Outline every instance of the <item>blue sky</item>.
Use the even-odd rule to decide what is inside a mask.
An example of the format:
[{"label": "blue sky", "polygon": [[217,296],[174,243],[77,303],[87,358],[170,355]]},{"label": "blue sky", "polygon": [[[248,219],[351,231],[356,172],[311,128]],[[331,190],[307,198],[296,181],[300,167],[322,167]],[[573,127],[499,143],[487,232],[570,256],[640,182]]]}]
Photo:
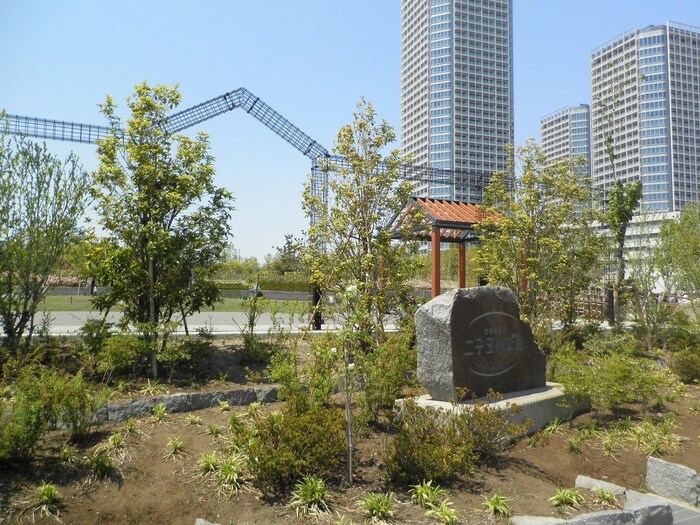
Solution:
[{"label": "blue sky", "polygon": [[[293,0],[201,1],[0,0],[0,108],[15,114],[99,124],[105,123],[96,106],[110,93],[122,106],[136,83],[180,85],[183,109],[240,87],[246,87],[320,143],[331,149],[338,128],[351,120],[355,104],[362,96],[373,103],[380,115],[399,130],[400,0]],[[538,137],[540,118],[564,106],[589,102],[589,52],[629,29],[672,21],[700,27],[700,0],[514,0],[515,128],[516,145],[523,144],[527,137]],[[298,235],[308,226],[300,205],[302,187],[311,166],[307,159],[243,111],[233,111],[203,124],[194,130],[210,133],[218,183],[232,190],[237,198],[232,224],[234,245],[243,255],[261,258],[283,244],[285,232]],[[49,148],[62,157],[74,149],[88,170],[96,168],[95,147],[50,141]]]}]

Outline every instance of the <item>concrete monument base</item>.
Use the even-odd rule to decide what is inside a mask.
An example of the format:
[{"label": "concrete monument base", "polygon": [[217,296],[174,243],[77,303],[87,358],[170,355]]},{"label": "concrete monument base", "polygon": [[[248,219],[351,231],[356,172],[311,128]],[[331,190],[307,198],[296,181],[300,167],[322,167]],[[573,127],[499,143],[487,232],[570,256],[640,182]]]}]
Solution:
[{"label": "concrete monument base", "polygon": [[[510,405],[516,404],[522,407],[522,411],[514,417],[513,422],[519,424],[530,419],[528,433],[532,434],[543,428],[556,418],[563,420],[569,419],[576,415],[590,410],[590,403],[586,400],[582,400],[566,394],[559,383],[547,382],[545,386],[528,390],[504,394],[501,401],[489,403],[489,406],[496,408],[505,408]],[[434,400],[429,394],[413,398],[417,405],[421,407],[456,413],[466,410],[479,401],[489,401],[485,398],[481,398],[455,403]],[[404,400],[402,399],[396,401],[398,410],[401,410]]]}]

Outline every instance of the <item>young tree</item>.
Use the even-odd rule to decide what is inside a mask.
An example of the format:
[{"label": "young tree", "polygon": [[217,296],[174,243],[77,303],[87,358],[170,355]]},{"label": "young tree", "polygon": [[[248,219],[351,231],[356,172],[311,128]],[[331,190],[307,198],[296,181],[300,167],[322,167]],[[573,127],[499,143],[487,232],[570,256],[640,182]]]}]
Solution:
[{"label": "young tree", "polygon": [[105,292],[94,299],[99,310],[106,311],[118,304],[122,307],[124,322],[134,324],[145,335],[153,376],[157,376],[157,354],[164,350],[176,315],[184,317],[214,303],[219,297],[218,290],[211,278],[228,239],[232,196],[228,191],[214,186],[214,168],[207,135],[199,133],[196,138],[168,135],[160,125],[169,111],[179,105],[180,95],[176,88],[161,86],[151,87],[145,82],[135,87],[135,93],[126,102],[132,114],[124,129],[116,113],[116,106],[110,96],[100,108],[110,122],[111,134],[98,143],[99,164],[93,194],[106,238],[91,251],[89,261],[100,285],[105,287]]},{"label": "young tree", "polygon": [[[608,208],[605,214],[605,221],[610,230],[614,244],[614,257],[616,264],[616,269],[613,290],[614,317],[617,324],[621,321],[621,306],[620,295],[622,283],[625,277],[625,241],[627,228],[642,196],[641,185],[640,181],[624,184],[620,180],[616,180],[608,195]],[[610,160],[614,163],[614,154]]]},{"label": "young tree", "polygon": [[399,169],[403,159],[396,150],[383,158],[382,150],[395,140],[394,130],[384,121],[377,123],[375,108],[362,99],[357,105],[353,122],[339,131],[334,152],[347,158],[347,166],[328,166],[328,203],[312,192],[310,184],[305,187],[303,202],[304,213],[317,219],[308,231],[308,241],[302,249],[304,263],[310,275],[311,282],[325,293],[333,293],[338,299],[333,312],[344,321],[340,336],[343,345],[344,371],[344,387],[346,395],[346,430],[348,482],[352,483],[352,394],[354,382],[351,370],[357,360],[362,366],[362,359],[385,342],[384,325],[390,305],[406,312],[413,311],[409,304],[410,290],[407,281],[415,272],[415,243],[394,241],[385,224],[401,210],[408,201],[412,185],[399,179]]},{"label": "young tree", "polygon": [[[72,153],[64,162],[48,152],[46,146],[37,144],[20,137],[13,140],[0,136],[0,248],[0,314],[7,347],[18,356],[30,345],[36,309],[48,290],[48,278],[59,266],[66,249],[71,243],[85,208],[90,178]],[[22,337],[26,332],[27,336],[22,344]]]},{"label": "young tree", "polygon": [[407,281],[413,274],[415,244],[392,241],[392,234],[383,225],[407,203],[412,188],[409,183],[399,181],[399,167],[403,160],[398,151],[393,151],[385,158],[381,150],[395,140],[395,133],[387,122],[376,122],[376,111],[370,103],[363,100],[358,103],[352,124],[344,126],[339,132],[334,152],[345,157],[349,167],[333,167],[328,172],[329,203],[325,203],[306,186],[303,199],[303,208],[308,216],[316,215],[317,220],[308,233],[309,241],[304,248],[304,259],[312,281],[325,293],[333,293],[344,298],[337,304],[338,312],[351,327],[363,350],[368,351],[384,340],[384,325],[389,306],[398,306],[410,296]]},{"label": "young tree", "polygon": [[[540,334],[546,323],[556,317],[569,324],[575,317],[575,302],[578,294],[589,286],[595,277],[603,242],[592,229],[589,182],[580,177],[576,171],[577,161],[567,160],[550,164],[542,150],[531,139],[526,146],[519,147],[508,172],[495,173],[485,190],[484,204],[487,211],[486,220],[477,227],[481,241],[475,257],[476,269],[486,277],[490,284],[505,286],[513,290],[519,300],[522,314],[532,325],[536,335]],[[519,162],[520,176],[515,178],[516,162]]]}]

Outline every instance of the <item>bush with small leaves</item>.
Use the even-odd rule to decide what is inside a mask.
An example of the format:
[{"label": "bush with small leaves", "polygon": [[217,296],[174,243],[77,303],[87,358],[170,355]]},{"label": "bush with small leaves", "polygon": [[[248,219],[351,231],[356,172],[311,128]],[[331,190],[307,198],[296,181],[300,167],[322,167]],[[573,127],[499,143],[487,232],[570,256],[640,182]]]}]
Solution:
[{"label": "bush with small leaves", "polygon": [[563,346],[550,357],[551,366],[557,371],[553,380],[562,383],[566,392],[574,396],[589,399],[595,411],[603,409],[617,410],[622,404],[640,404],[643,408],[668,402],[668,395],[673,395],[678,382],[673,374],[667,369],[662,367],[653,359],[639,354],[639,346],[628,338],[622,336],[593,338],[581,352],[572,347]]},{"label": "bush with small leaves", "polygon": [[345,462],[344,416],[338,408],[317,406],[302,413],[283,411],[260,417],[254,421],[250,433],[250,438],[245,444],[250,469],[254,477],[253,483],[265,494],[283,494],[305,475],[314,475],[325,478],[338,474]]},{"label": "bush with small leaves", "polygon": [[59,419],[68,427],[71,439],[78,439],[86,437],[94,424],[97,411],[106,404],[109,394],[107,390],[93,385],[83,377],[82,370],[74,376],[66,377],[62,392],[58,413]]},{"label": "bush with small leaves", "polygon": [[105,339],[102,343],[102,347],[98,357],[98,362],[97,367],[98,371],[104,374],[114,374],[118,375],[136,371],[144,356],[148,354],[143,340],[133,335],[115,335]]},{"label": "bush with small leaves", "polygon": [[394,500],[392,491],[385,494],[369,493],[358,501],[358,505],[362,508],[368,518],[382,520],[387,520],[393,517],[394,513],[392,509]]},{"label": "bush with small leaves", "polygon": [[699,346],[689,347],[673,354],[671,358],[670,365],[671,369],[682,382],[688,384],[700,380],[700,344]]},{"label": "bush with small leaves", "polygon": [[372,351],[358,357],[359,372],[365,380],[359,401],[364,421],[376,421],[382,411],[393,411],[395,399],[402,397],[402,388],[416,383],[415,374],[417,357],[415,343],[415,328],[412,322],[410,328],[397,334],[391,334],[383,344],[379,345]]},{"label": "bush with small leaves", "polygon": [[463,410],[453,417],[457,428],[457,433],[461,436],[468,436],[472,446],[472,453],[475,461],[486,461],[497,456],[512,447],[518,438],[527,434],[527,424],[517,424],[512,422],[522,411],[522,407],[516,404],[506,403],[506,407],[494,407],[493,403],[501,400],[501,396],[490,391],[486,401],[479,401],[470,406],[470,410]]},{"label": "bush with small leaves", "polygon": [[414,401],[408,400],[404,404],[401,412],[395,422],[397,429],[395,437],[389,444],[385,458],[389,479],[401,485],[417,484],[426,479],[441,482],[450,480],[455,474],[470,472],[473,466],[473,452],[472,437],[469,433],[461,434],[457,419],[440,412],[419,407]]},{"label": "bush with small leaves", "polygon": [[9,403],[0,399],[0,444],[0,463],[5,462],[28,461],[33,455],[36,445],[48,426],[51,418],[49,412],[51,408],[47,407],[43,390],[43,383],[40,377],[28,368],[23,370],[14,385],[15,392],[11,412]]},{"label": "bush with small leaves", "polygon": [[322,478],[312,475],[303,478],[297,482],[292,493],[290,504],[296,511],[297,518],[313,513],[328,511],[327,496],[325,483]]}]

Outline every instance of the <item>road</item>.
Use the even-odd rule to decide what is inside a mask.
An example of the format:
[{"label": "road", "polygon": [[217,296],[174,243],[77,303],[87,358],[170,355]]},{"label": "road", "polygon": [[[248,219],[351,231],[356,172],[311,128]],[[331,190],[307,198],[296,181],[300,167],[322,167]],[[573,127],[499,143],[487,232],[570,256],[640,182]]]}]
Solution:
[{"label": "road", "polygon": [[[195,314],[187,318],[187,324],[190,332],[192,333],[201,328],[209,329],[215,335],[236,335],[242,332],[247,322],[246,312],[218,312],[214,311]],[[77,335],[87,319],[97,319],[101,318],[98,312],[78,311],[64,312],[48,312],[50,320],[50,334],[55,335]],[[308,327],[308,314],[302,317],[296,316],[292,319],[289,314],[278,314],[276,318],[277,326],[286,331],[296,332]],[[265,334],[274,327],[273,319],[267,314],[263,313],[257,321],[255,327],[255,333]],[[110,313],[107,320],[116,324],[121,318],[121,313]],[[323,323],[322,330],[334,329],[338,327],[336,322]],[[37,313],[36,323],[41,323],[41,313]],[[184,329],[180,328],[179,333],[184,333]]]}]

